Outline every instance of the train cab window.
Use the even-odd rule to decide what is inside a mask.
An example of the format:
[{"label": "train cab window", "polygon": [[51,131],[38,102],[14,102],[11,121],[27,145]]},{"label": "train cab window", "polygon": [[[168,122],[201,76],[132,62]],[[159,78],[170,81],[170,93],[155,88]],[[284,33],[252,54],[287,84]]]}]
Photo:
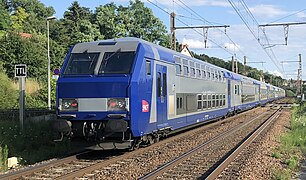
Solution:
[{"label": "train cab window", "polygon": [[151,75],[151,61],[150,60],[146,60],[146,73],[147,75]]},{"label": "train cab window", "polygon": [[73,53],[71,54],[67,65],[64,71],[64,75],[90,75],[94,74],[94,70],[96,66],[97,61],[100,54],[101,53],[89,53],[86,51],[83,53]]},{"label": "train cab window", "polygon": [[197,109],[200,110],[202,109],[202,94],[198,94],[197,97]]},{"label": "train cab window", "polygon": [[114,52],[105,52],[103,58],[101,65],[99,69],[99,74],[129,74],[131,70],[135,55],[135,52],[121,52],[120,48],[119,50],[118,50]]}]

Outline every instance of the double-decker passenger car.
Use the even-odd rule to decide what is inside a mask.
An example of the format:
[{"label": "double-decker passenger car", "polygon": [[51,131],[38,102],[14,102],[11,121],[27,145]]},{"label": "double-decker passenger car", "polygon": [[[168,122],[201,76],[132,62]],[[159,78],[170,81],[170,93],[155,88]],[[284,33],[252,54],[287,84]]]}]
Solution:
[{"label": "double-decker passenger car", "polygon": [[100,41],[76,44],[68,53],[61,70],[61,74],[57,82],[57,113],[59,118],[55,125],[59,131],[70,136],[82,136],[86,139],[98,142],[131,142],[130,147],[137,146],[141,143],[151,143],[173,131],[177,130],[240,111],[245,110],[278,98],[284,97],[285,93],[283,89],[237,74],[200,60],[186,56],[182,54],[143,40],[135,38],[120,38]]}]

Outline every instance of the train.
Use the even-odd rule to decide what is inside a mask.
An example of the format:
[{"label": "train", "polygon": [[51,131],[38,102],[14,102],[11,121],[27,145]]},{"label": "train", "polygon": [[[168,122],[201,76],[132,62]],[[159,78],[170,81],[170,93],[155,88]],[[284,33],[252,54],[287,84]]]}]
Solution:
[{"label": "train", "polygon": [[262,105],[285,96],[285,91],[281,88],[238,74],[198,59],[193,58],[150,42],[137,38],[127,37],[90,42],[79,43],[71,47],[63,63],[56,86],[56,104],[57,118],[54,122],[54,127],[62,136],[79,137],[87,141],[101,143],[105,142],[120,143],[127,143],[127,147],[132,148],[138,147],[142,144],[151,144],[171,133],[215,119],[224,117]]}]

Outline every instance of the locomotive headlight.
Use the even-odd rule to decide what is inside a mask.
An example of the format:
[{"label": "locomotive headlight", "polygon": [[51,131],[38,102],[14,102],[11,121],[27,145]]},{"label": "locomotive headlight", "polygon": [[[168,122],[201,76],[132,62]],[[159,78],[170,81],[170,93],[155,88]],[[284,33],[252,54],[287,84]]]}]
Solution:
[{"label": "locomotive headlight", "polygon": [[129,109],[128,98],[108,98],[107,101],[107,110],[110,111],[129,111]]},{"label": "locomotive headlight", "polygon": [[78,100],[76,99],[59,99],[59,110],[62,111],[78,111]]}]

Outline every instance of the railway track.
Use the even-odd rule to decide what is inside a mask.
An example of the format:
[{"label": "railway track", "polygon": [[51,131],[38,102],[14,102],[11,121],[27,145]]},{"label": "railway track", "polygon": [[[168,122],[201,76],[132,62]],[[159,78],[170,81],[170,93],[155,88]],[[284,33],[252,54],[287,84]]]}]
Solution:
[{"label": "railway track", "polygon": [[[219,174],[223,171],[235,156],[242,150],[245,145],[250,143],[251,137],[255,137],[257,137],[257,133],[262,131],[261,128],[263,127],[267,127],[267,122],[268,124],[277,116],[276,113],[280,111],[278,109],[272,113],[263,114],[253,119],[247,123],[243,124],[225,132],[206,142],[198,146],[186,153],[181,156],[176,158],[153,171],[139,179],[158,179],[177,178],[194,179],[201,178],[213,179],[217,178]],[[250,137],[250,138],[243,138],[245,137],[238,138],[234,138],[237,133],[241,134],[241,130],[247,130],[246,126],[253,126],[253,124],[259,125],[256,121],[262,118],[265,119],[259,126],[256,131],[248,133],[246,137]],[[237,139],[243,139],[238,143],[241,146],[237,146]],[[233,141],[232,143],[226,140],[231,138]],[[231,144],[230,146],[226,146],[224,142]]]},{"label": "railway track", "polygon": [[[101,152],[99,156],[95,155],[86,155],[87,157],[79,158],[84,155],[74,156],[59,160],[55,162],[51,162],[38,167],[0,176],[0,179],[93,179],[134,178],[132,179],[140,178],[145,179],[150,178],[157,178],[182,177],[179,173],[186,173],[183,169],[190,171],[188,168],[198,168],[198,170],[196,175],[191,175],[187,178],[204,177],[209,174],[207,173],[203,177],[203,172],[208,172],[212,172],[216,165],[215,160],[202,158],[198,156],[196,162],[191,162],[185,161],[189,154],[194,154],[199,151],[208,157],[210,154],[204,151],[209,150],[212,155],[215,151],[216,156],[224,157],[224,153],[230,152],[225,142],[223,151],[220,147],[213,144],[218,144],[216,140],[223,141],[226,134],[233,139],[243,136],[233,133],[239,131],[241,134],[248,127],[255,124],[258,126],[263,122],[258,120],[270,116],[274,111],[269,108],[259,108],[242,113],[233,117],[204,126],[166,139],[160,142],[144,148],[131,152],[126,152],[110,151],[112,154],[105,151]],[[200,163],[201,164],[207,164],[205,168],[196,166]],[[159,167],[165,167],[165,169],[158,171]],[[222,151],[223,155],[219,155],[218,151]],[[201,152],[201,148],[207,149]],[[185,167],[186,163],[191,167]],[[160,174],[151,173],[155,171]],[[253,131],[250,127],[248,131]],[[175,162],[174,159],[180,159]],[[233,141],[237,144],[237,140]],[[154,177],[150,175],[155,174]],[[257,118],[251,118],[255,116]]]}]

